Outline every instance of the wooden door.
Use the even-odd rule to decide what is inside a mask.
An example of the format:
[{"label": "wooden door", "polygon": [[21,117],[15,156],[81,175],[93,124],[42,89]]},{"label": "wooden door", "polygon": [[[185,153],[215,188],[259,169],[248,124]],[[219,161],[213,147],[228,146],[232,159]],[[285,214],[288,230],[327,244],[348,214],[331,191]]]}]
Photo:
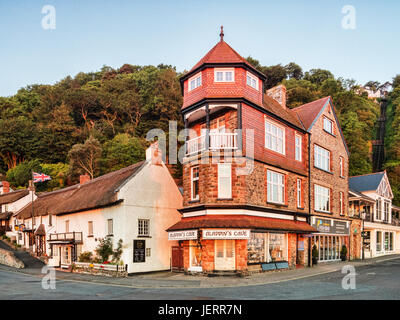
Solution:
[{"label": "wooden door", "polygon": [[183,257],[183,248],[178,246],[173,246],[172,248],[171,263],[172,271],[182,271],[184,270]]},{"label": "wooden door", "polygon": [[215,240],[215,260],[214,258],[215,266],[215,270],[235,270],[235,240]]}]

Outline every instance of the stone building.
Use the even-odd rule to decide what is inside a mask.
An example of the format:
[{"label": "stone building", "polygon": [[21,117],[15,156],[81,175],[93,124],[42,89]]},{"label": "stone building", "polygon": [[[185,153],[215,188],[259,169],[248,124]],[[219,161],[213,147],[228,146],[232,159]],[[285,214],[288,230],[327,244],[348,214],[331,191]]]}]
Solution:
[{"label": "stone building", "polygon": [[309,213],[308,188],[308,143],[309,135],[294,112],[286,106],[286,97],[279,88],[269,91],[265,95],[264,82],[267,77],[252,66],[226,43],[221,32],[221,40],[187,73],[181,79],[183,98],[182,112],[186,128],[190,130],[186,144],[186,154],[183,165],[183,197],[182,220],[168,228],[170,240],[180,240],[179,245],[173,248],[172,263],[173,269],[199,272],[261,270],[267,270],[308,265],[309,239],[305,236],[316,230],[307,223]]}]

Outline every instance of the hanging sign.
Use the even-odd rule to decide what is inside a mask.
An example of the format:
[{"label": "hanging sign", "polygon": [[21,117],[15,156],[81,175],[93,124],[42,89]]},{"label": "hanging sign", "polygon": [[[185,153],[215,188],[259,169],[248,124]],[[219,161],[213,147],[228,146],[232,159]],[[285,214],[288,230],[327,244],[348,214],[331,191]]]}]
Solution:
[{"label": "hanging sign", "polygon": [[194,240],[198,238],[198,231],[196,230],[185,230],[183,231],[177,231],[169,232],[168,235],[168,240]]},{"label": "hanging sign", "polygon": [[248,229],[204,229],[202,233],[203,237],[203,239],[250,239],[250,230]]}]

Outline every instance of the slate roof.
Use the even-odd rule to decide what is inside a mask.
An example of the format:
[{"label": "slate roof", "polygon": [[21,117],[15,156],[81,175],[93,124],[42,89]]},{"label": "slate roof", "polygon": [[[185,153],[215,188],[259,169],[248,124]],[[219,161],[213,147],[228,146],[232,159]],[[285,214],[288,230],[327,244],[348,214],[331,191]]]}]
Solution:
[{"label": "slate roof", "polygon": [[0,196],[0,205],[11,203],[12,203],[24,197],[29,194],[29,190],[25,189],[20,190],[14,191],[8,193],[2,194]]},{"label": "slate roof", "polygon": [[260,217],[256,216],[238,215],[207,215],[205,216],[182,218],[183,219],[166,230],[169,231],[173,231],[193,229],[204,228],[236,228],[280,230],[303,233],[312,232],[317,232],[317,230],[305,222],[301,221]]},{"label": "slate roof", "polygon": [[349,178],[349,188],[355,190],[359,192],[368,191],[376,191],[381,181],[384,176],[385,172],[377,172],[379,173],[375,173],[369,174],[350,177]]},{"label": "slate roof", "polygon": [[302,123],[305,129],[308,131],[311,127],[314,121],[326,103],[329,101],[330,97],[325,97],[303,105],[292,109],[293,112],[295,112]]},{"label": "slate roof", "polygon": [[[117,190],[121,187],[132,177],[138,173],[147,161],[142,161],[125,168],[107,174],[94,179],[82,185],[78,184],[62,189],[50,192],[39,194],[37,199],[34,202],[34,216],[40,216],[50,214],[57,215],[83,211],[107,206],[116,204],[120,202],[117,198]],[[31,202],[20,210],[16,215],[18,219],[26,219],[32,216]]]}]

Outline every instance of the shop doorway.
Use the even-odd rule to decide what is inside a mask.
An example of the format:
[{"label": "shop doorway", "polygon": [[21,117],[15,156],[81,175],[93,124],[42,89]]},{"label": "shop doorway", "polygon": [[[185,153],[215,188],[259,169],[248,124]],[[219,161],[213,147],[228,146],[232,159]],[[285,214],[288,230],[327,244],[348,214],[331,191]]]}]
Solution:
[{"label": "shop doorway", "polygon": [[221,271],[230,270],[235,270],[235,240],[215,240],[215,256],[214,260],[215,264],[215,270],[223,270]]},{"label": "shop doorway", "polygon": [[173,246],[172,248],[172,252],[171,265],[172,271],[178,272],[184,270],[183,253],[183,247],[177,246]]}]

